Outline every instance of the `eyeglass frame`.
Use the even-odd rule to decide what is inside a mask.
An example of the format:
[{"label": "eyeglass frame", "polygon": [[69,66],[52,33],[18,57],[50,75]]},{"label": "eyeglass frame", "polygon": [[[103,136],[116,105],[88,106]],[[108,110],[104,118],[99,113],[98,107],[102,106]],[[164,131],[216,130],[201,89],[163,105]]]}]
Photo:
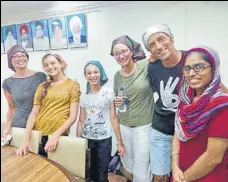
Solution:
[{"label": "eyeglass frame", "polygon": [[130,49],[128,47],[127,49],[123,49],[119,52],[114,53],[113,55],[115,58],[119,58],[120,56],[120,54],[125,55]]},{"label": "eyeglass frame", "polygon": [[[183,69],[185,74],[190,74],[190,72],[192,69],[195,73],[199,73],[203,71],[207,68],[211,67],[211,65],[206,66],[204,63],[199,63],[195,64],[192,66],[191,66],[187,65],[189,66],[184,66]],[[201,69],[197,71],[196,69],[195,71],[196,67],[196,66],[200,65],[203,67],[201,68],[199,68]],[[187,67],[191,69],[188,70],[186,70]]]},{"label": "eyeglass frame", "polygon": [[24,54],[25,55],[12,55],[11,59],[15,59],[13,60],[20,58],[20,59],[23,58],[24,59],[28,57]]}]

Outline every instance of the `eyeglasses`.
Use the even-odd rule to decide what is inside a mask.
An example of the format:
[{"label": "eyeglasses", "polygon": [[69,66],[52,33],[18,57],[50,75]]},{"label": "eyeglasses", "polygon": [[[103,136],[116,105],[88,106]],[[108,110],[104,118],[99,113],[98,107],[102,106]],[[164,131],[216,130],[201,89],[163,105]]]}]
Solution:
[{"label": "eyeglasses", "polygon": [[120,54],[124,55],[130,50],[128,49],[124,49],[119,52],[117,52],[113,54],[115,58],[117,58],[121,55]]},{"label": "eyeglasses", "polygon": [[20,58],[25,59],[26,57],[26,55],[20,55],[22,56],[16,55],[14,55],[13,54],[12,59],[19,59]]},{"label": "eyeglasses", "polygon": [[187,74],[191,73],[190,72],[192,68],[196,74],[197,73],[201,72],[205,69],[212,66],[208,65],[207,67],[206,65],[202,63],[197,63],[199,64],[195,64],[192,66],[185,66],[184,69],[185,73]]}]

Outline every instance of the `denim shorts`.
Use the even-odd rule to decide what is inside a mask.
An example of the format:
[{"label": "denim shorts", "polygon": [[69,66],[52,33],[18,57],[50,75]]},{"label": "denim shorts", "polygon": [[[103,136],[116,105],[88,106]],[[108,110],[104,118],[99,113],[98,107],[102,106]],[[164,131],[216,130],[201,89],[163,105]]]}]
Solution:
[{"label": "denim shorts", "polygon": [[173,136],[164,134],[152,128],[151,129],[149,132],[149,137],[150,157],[150,166],[152,174],[157,175],[165,175],[170,173],[171,171],[171,150],[172,140]]}]

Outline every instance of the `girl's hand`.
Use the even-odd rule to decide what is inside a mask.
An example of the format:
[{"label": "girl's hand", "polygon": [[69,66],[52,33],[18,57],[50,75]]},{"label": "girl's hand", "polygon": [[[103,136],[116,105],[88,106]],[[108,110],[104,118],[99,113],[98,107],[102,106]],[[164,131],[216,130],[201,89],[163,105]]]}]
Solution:
[{"label": "girl's hand", "polygon": [[124,156],[125,154],[125,148],[123,144],[121,145],[117,145],[118,155],[120,156]]},{"label": "girl's hand", "polygon": [[52,135],[51,137],[46,144],[44,149],[46,153],[47,152],[51,152],[55,150],[56,150],[56,149],[58,142],[59,137],[55,135]]},{"label": "girl's hand", "polygon": [[11,126],[6,126],[4,129],[2,137],[3,138],[10,134],[11,134]]},{"label": "girl's hand", "polygon": [[154,63],[157,59],[155,56],[151,55],[150,54],[150,59],[149,57],[148,61]]},{"label": "girl's hand", "polygon": [[184,178],[184,174],[178,166],[176,166],[172,168],[172,170],[173,182],[186,182]]},{"label": "girl's hand", "polygon": [[115,99],[115,104],[117,107],[121,105],[123,103],[123,99],[121,97],[117,96]]},{"label": "girl's hand", "polygon": [[28,155],[26,154],[30,151],[32,151],[31,146],[30,144],[24,143],[16,150],[16,155],[21,156]]},{"label": "girl's hand", "polygon": [[[123,105],[123,98],[119,96],[118,95],[115,99],[115,106],[117,107],[121,105],[122,103]],[[129,103],[128,97],[124,97],[126,105],[127,104]]]}]

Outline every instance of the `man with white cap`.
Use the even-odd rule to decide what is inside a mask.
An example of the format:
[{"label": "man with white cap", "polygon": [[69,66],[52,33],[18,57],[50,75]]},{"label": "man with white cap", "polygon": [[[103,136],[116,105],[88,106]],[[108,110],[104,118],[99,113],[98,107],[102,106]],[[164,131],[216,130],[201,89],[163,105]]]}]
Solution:
[{"label": "man with white cap", "polygon": [[174,123],[175,113],[179,102],[179,98],[177,92],[177,85],[179,80],[180,70],[180,61],[183,55],[183,51],[177,50],[174,46],[174,37],[167,24],[156,24],[145,31],[142,38],[145,47],[152,55],[152,57],[156,57],[157,60],[149,63],[148,68],[150,82],[152,89],[160,96],[155,104],[155,111],[152,123],[152,127],[149,134],[150,146],[150,161],[151,171],[154,176],[154,182],[168,182],[171,169],[171,148],[172,140],[174,133]]}]

